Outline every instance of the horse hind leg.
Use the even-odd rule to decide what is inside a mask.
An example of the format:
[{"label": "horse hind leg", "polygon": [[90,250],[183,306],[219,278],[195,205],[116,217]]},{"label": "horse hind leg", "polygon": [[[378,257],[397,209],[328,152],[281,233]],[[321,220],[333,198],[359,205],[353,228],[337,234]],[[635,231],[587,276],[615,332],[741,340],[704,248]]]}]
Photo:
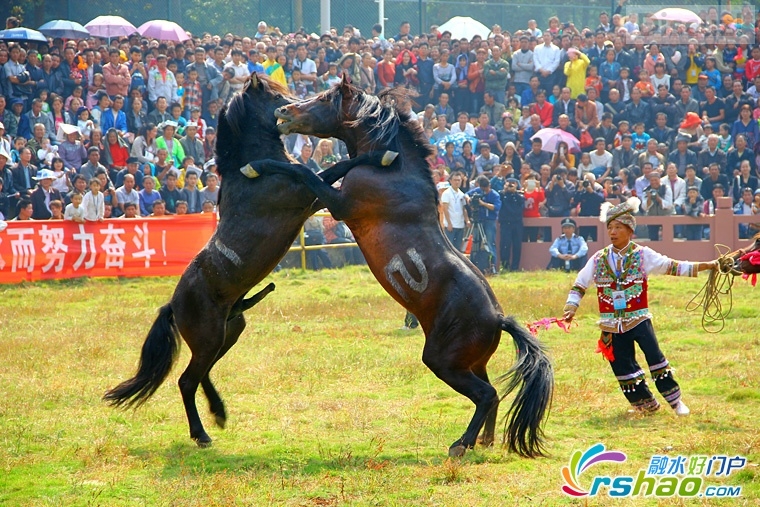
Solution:
[{"label": "horse hind leg", "polygon": [[477,376],[468,368],[455,366],[453,361],[442,358],[426,350],[423,354],[423,361],[435,375],[456,391],[470,399],[476,406],[475,412],[463,436],[452,444],[449,449],[449,457],[462,457],[467,450],[474,447],[479,433],[489,415],[499,403],[498,393],[494,387]]},{"label": "horse hind leg", "polygon": [[[495,429],[498,411],[498,401],[489,412],[485,420],[482,433],[479,439],[479,443],[485,447],[489,447],[493,445],[495,440]],[[473,372],[477,377],[490,385],[490,383],[485,364],[473,367]]]},{"label": "horse hind leg", "polygon": [[183,400],[190,430],[190,437],[201,447],[208,447],[212,441],[203,426],[196,405],[195,397],[199,384],[208,374],[224,344],[225,332],[225,318],[217,314],[203,315],[203,320],[192,326],[183,326],[183,336],[192,352],[192,356],[187,367],[180,377],[178,383]]},{"label": "horse hind leg", "polygon": [[246,325],[243,315],[239,315],[227,321],[226,328],[226,334],[224,344],[218,354],[205,377],[201,380],[201,386],[209,403],[209,409],[215,420],[217,426],[224,429],[226,424],[227,416],[224,403],[217,391],[210,378],[210,372],[218,361],[236,344]]}]

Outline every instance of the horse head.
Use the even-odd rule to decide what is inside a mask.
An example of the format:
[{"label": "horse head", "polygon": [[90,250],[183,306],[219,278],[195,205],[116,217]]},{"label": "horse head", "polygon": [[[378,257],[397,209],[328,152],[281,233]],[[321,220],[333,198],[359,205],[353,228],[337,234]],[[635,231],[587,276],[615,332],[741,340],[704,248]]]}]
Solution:
[{"label": "horse head", "polygon": [[748,248],[740,249],[727,256],[734,261],[733,268],[737,271],[748,275],[760,273],[760,233],[757,233],[753,239],[753,243]]},{"label": "horse head", "polygon": [[220,175],[230,171],[236,172],[243,163],[255,158],[261,158],[261,151],[277,150],[281,152],[284,148],[276,125],[275,110],[292,102],[293,98],[284,86],[272,80],[267,76],[253,73],[240,92],[235,94],[228,104],[221,111],[218,124],[218,134],[216,144],[217,162]]}]

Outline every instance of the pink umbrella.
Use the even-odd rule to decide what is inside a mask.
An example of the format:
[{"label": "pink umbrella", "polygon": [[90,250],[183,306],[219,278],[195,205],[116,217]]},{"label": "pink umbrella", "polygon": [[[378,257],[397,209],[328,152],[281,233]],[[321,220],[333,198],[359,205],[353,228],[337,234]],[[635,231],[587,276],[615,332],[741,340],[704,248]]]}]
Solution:
[{"label": "pink umbrella", "polygon": [[84,26],[90,34],[94,36],[103,38],[124,37],[134,34],[138,30],[130,22],[119,16],[98,16]]},{"label": "pink umbrella", "polygon": [[533,140],[540,139],[542,142],[542,151],[553,153],[555,153],[560,142],[565,142],[571,152],[580,152],[580,142],[574,135],[558,128],[543,128],[530,138]]},{"label": "pink umbrella", "polygon": [[680,22],[688,24],[695,23],[701,24],[702,20],[695,12],[682,8],[669,8],[671,7],[659,10],[650,17],[655,20]]},{"label": "pink umbrella", "polygon": [[137,30],[142,36],[160,40],[182,42],[190,39],[186,31],[180,27],[177,23],[166,20],[152,20],[141,25]]}]

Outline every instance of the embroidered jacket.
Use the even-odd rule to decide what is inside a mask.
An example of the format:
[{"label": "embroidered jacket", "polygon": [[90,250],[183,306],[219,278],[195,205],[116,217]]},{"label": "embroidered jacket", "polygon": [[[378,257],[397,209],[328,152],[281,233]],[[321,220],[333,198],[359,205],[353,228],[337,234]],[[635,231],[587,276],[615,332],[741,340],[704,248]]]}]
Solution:
[{"label": "embroidered jacket", "polygon": [[[599,325],[603,332],[618,333],[627,332],[642,322],[652,317],[648,307],[648,276],[654,274],[665,274],[675,276],[697,276],[698,263],[676,261],[658,253],[646,246],[641,246],[632,242],[620,255],[623,259],[621,273],[616,274],[617,254],[612,253],[612,247],[608,246],[594,254],[579,273],[567,299],[566,306],[578,307],[581,299],[592,282],[596,284],[600,315]],[[613,294],[616,290],[625,292],[626,308],[623,310],[615,310],[613,304]]]}]

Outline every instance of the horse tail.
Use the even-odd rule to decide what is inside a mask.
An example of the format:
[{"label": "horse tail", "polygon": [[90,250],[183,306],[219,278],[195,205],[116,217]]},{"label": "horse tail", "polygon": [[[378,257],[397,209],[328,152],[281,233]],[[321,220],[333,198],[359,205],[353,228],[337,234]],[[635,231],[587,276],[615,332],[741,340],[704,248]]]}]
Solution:
[{"label": "horse tail", "polygon": [[544,438],[542,423],[552,402],[554,380],[553,369],[544,347],[529,331],[518,324],[513,317],[502,317],[501,328],[512,336],[517,350],[517,361],[507,373],[495,380],[496,384],[505,384],[499,399],[503,399],[519,386],[519,389],[505,417],[504,438],[510,450],[522,456],[533,457],[544,455]]},{"label": "horse tail", "polygon": [[139,407],[152,396],[167,377],[179,352],[180,344],[180,335],[175,320],[172,308],[169,303],[160,308],[159,313],[151,328],[143,345],[138,370],[134,377],[121,383],[116,387],[106,392],[103,399],[113,406],[122,407]]}]

